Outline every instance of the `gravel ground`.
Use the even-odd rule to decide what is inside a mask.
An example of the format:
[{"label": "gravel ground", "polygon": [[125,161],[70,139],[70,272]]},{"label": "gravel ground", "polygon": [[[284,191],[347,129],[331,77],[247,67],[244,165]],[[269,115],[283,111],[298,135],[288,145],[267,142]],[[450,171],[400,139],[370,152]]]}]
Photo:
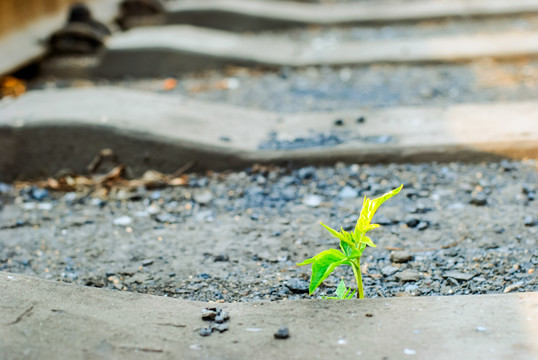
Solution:
[{"label": "gravel ground", "polygon": [[[364,67],[345,67],[341,68],[315,67],[294,70],[290,69],[282,69],[278,72],[252,72],[242,71],[216,72],[184,77],[174,91],[188,97],[286,113],[317,111],[330,111],[344,109],[356,109],[362,107],[385,107],[427,105],[444,106],[449,103],[492,102],[533,100],[538,97],[538,61],[525,61],[503,63],[487,60],[467,64],[427,65],[375,65]],[[151,89],[142,82],[140,88]]]},{"label": "gravel ground", "polygon": [[[538,260],[538,208],[535,201],[538,167],[534,161],[504,162],[474,165],[425,163],[414,165],[359,165],[293,169],[256,167],[240,172],[188,176],[188,185],[158,189],[137,188],[130,190],[119,187],[106,192],[87,189],[67,193],[46,191],[31,184],[0,185],[0,270],[91,286],[200,300],[242,301],[308,298],[309,267],[296,267],[295,263],[338,244],[319,224],[321,220],[330,226],[350,229],[356,220],[364,195],[375,196],[404,183],[403,192],[383,205],[373,221],[384,225],[370,234],[378,248],[367,250],[363,258],[365,292],[368,297],[501,293],[505,291],[538,291],[535,270]],[[341,278],[355,287],[351,268],[339,268],[313,296],[331,295]]]},{"label": "gravel ground", "polygon": [[189,98],[284,113],[357,109],[367,107],[377,108],[421,105],[444,106],[451,103],[473,103],[535,100],[538,96],[538,60],[521,59],[513,62],[499,62],[491,60],[483,60],[465,64],[423,65],[376,65],[361,67],[312,67],[297,69],[283,68],[277,71],[231,67],[223,71],[211,71],[180,75],[173,79],[105,80],[62,80],[50,77],[34,79],[29,85],[29,90],[37,90],[46,88],[89,87],[116,85],[135,89],[176,94]]}]

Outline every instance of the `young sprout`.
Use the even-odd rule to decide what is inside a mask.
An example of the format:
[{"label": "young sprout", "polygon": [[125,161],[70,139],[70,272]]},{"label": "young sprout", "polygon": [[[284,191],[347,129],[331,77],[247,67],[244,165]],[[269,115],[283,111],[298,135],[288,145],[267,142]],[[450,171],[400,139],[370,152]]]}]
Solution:
[{"label": "young sprout", "polygon": [[[314,291],[339,265],[350,265],[354,273],[357,284],[357,297],[363,299],[364,295],[360,265],[360,258],[366,246],[377,247],[370,238],[364,235],[369,231],[381,226],[378,224],[370,224],[375,213],[381,204],[390,198],[399,193],[403,185],[375,199],[364,198],[363,205],[353,233],[346,232],[342,227],[339,232],[321,223],[332,235],[340,240],[340,247],[341,251],[334,249],[326,250],[311,258],[297,264],[299,266],[312,264],[312,271],[309,289],[310,296]],[[341,282],[343,289],[345,294],[345,285]]]},{"label": "young sprout", "polygon": [[352,298],[356,291],[357,290],[353,290],[351,293],[351,288],[347,289],[345,285],[344,280],[341,280],[337,288],[335,293],[336,297],[321,296],[323,297],[321,298],[325,300],[328,299],[343,300]]}]

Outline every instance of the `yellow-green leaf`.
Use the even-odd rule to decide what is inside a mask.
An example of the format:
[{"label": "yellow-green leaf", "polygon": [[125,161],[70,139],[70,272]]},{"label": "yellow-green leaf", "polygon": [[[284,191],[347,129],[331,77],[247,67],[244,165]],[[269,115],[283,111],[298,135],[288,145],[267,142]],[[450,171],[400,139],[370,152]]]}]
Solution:
[{"label": "yellow-green leaf", "polygon": [[341,229],[341,232],[337,232],[337,231],[322,223],[320,223],[323,227],[327,229],[333,236],[348,244],[349,246],[353,248],[353,242],[350,234]]},{"label": "yellow-green leaf", "polygon": [[403,183],[399,188],[394,189],[379,197],[374,199],[369,199],[365,197],[359,218],[354,231],[356,238],[361,238],[363,234],[379,226],[380,225],[370,223],[375,213],[381,204],[390,198],[399,193],[403,186]]},{"label": "yellow-green leaf", "polygon": [[369,237],[365,236],[363,236],[361,242],[367,245],[367,246],[376,247],[377,247],[372,241]]}]

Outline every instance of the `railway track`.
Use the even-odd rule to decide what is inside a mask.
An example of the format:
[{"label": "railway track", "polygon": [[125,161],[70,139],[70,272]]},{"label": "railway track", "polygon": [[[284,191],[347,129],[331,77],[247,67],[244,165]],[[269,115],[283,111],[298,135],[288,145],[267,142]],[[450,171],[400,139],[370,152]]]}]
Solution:
[{"label": "railway track", "polygon": [[[35,89],[19,100],[4,99],[0,105],[3,113],[0,134],[7,150],[1,154],[2,178],[18,177],[19,173],[9,173],[19,158],[44,152],[36,146],[28,148],[22,139],[56,121],[66,123],[84,118],[75,128],[99,128],[105,132],[123,123],[122,118],[131,118],[128,104],[122,112],[101,111],[99,118],[108,118],[114,126],[92,122],[96,115],[91,109],[113,109],[115,100],[127,104],[143,94],[133,95],[122,87],[134,87],[149,92],[147,103],[166,104],[207,96],[233,97],[239,78],[226,75],[227,67],[240,66],[248,73],[241,80],[241,87],[248,85],[254,95],[265,91],[256,84],[256,76],[268,77],[283,71],[303,82],[305,95],[292,97],[282,103],[295,103],[294,112],[300,112],[300,101],[316,102],[316,92],[332,83],[346,88],[342,95],[324,89],[327,98],[335,99],[333,108],[338,109],[340,99],[351,98],[358,114],[373,107],[390,108],[392,99],[388,95],[376,102],[366,101],[369,95],[399,93],[392,98],[401,98],[424,77],[426,85],[421,91],[423,100],[397,101],[398,106],[429,105],[427,98],[437,99],[435,106],[451,106],[450,93],[468,93],[468,97],[458,99],[456,103],[478,104],[480,119],[488,118],[488,101],[492,108],[518,106],[518,100],[529,102],[522,107],[531,110],[511,118],[512,132],[504,131],[501,116],[464,130],[459,124],[472,124],[455,116],[436,115],[443,113],[442,108],[422,111],[433,115],[422,122],[440,123],[438,133],[451,139],[433,142],[427,151],[432,160],[454,158],[458,156],[440,156],[447,148],[462,148],[462,157],[469,153],[486,154],[480,127],[486,124],[496,128],[486,147],[495,156],[507,152],[518,157],[535,157],[537,140],[536,115],[532,102],[536,97],[538,65],[533,61],[538,53],[538,20],[533,16],[538,10],[537,1],[515,1],[432,2],[338,3],[325,5],[285,2],[206,1],[202,2],[169,1],[164,3],[163,12],[152,16],[159,25],[135,27],[125,32],[115,29],[102,48],[81,56],[51,54],[36,64],[42,75],[29,80],[29,87]],[[393,144],[364,143],[355,135],[354,150],[341,143],[332,149],[330,159],[352,160],[355,151],[359,162],[367,158],[389,160],[388,149],[398,149],[392,154],[415,154],[417,146],[390,128],[390,121],[375,120],[374,129],[358,128],[351,130],[373,136],[390,134]],[[245,154],[229,157],[231,163],[244,165],[251,161],[298,159],[307,153],[312,161],[322,163],[326,150],[277,150],[278,156],[254,147],[250,149],[259,155]],[[200,87],[201,91],[184,91],[189,81],[204,82],[204,70],[215,71],[222,90]],[[180,146],[171,153],[182,162],[212,163],[195,155],[183,157],[180,149],[192,148],[193,144],[209,145],[206,140],[189,135],[186,146]],[[56,87],[55,82],[73,87],[82,81],[93,90],[82,103],[77,89],[64,89],[55,95],[39,88]],[[293,126],[312,133],[349,130],[347,126],[342,129],[331,129],[331,122],[326,119],[326,126],[317,127],[308,123],[293,122]],[[209,105],[196,104],[211,129],[223,128]],[[156,83],[169,76],[173,77],[170,94],[153,95]],[[214,148],[218,153],[239,154],[235,144],[219,142]],[[254,118],[267,118],[281,110],[254,103],[268,114],[252,114]],[[71,149],[66,145],[55,157],[64,158],[66,167],[72,167],[74,158],[64,157]],[[256,24],[258,33],[238,32],[237,24]],[[23,173],[32,176],[48,167],[33,167],[26,161]],[[189,131],[180,127],[191,119],[178,111],[177,132]],[[238,110],[229,110],[234,118],[250,101],[232,101]],[[321,84],[308,78],[324,79],[323,73],[315,69],[333,69],[326,77],[329,83]],[[256,138],[262,138],[279,129],[273,124]],[[152,105],[154,113],[160,114],[171,105]],[[114,91],[97,84],[105,80],[115,86]],[[407,86],[405,82],[406,72],[413,77],[413,85]],[[297,95],[295,83],[284,92]],[[325,111],[327,118],[339,117],[338,112]],[[430,137],[417,126],[415,135]],[[132,16],[123,20],[135,23],[141,18]],[[384,70],[380,80],[375,77],[381,65]],[[44,103],[52,110],[35,111]],[[447,77],[430,85],[428,79]],[[129,147],[114,149],[127,155]],[[209,29],[184,23],[209,26],[220,30]],[[393,78],[400,78],[394,89],[391,83]],[[288,37],[290,25],[294,27],[293,37]],[[46,140],[32,141],[46,147]],[[499,105],[509,98],[514,104]],[[302,119],[312,117],[305,109]],[[439,143],[444,145],[438,151],[432,151]],[[485,99],[479,95],[483,92],[491,95]],[[81,37],[76,41],[87,42],[87,38]],[[166,142],[180,138],[162,138]],[[429,36],[428,29],[439,35]],[[270,99],[272,89],[265,90]],[[63,166],[59,159],[54,167]],[[224,132],[215,138],[229,136]],[[407,110],[401,109],[403,120]],[[121,79],[133,79],[128,84]],[[76,101],[62,101],[63,97]],[[267,19],[276,20],[268,25]],[[343,30],[348,37],[340,36]]]},{"label": "railway track", "polygon": [[[367,297],[386,297],[386,304],[396,304],[394,297],[496,294],[531,291],[518,299],[535,304],[538,214],[536,209],[538,136],[538,0],[412,1],[206,1],[171,1],[153,2],[153,10],[136,16],[116,9],[93,17],[108,26],[112,34],[96,33],[89,23],[59,30],[48,48],[45,41],[64,21],[16,34],[32,51],[16,51],[23,42],[0,37],[0,74],[24,81],[25,94],[0,98],[0,270],[13,273],[2,279],[13,298],[28,284],[40,292],[52,286],[24,275],[88,286],[182,298],[195,308],[197,301],[235,302],[297,300],[311,297],[307,293],[309,269],[295,267],[296,262],[335,244],[313,225],[320,221],[352,230],[363,195],[372,197],[404,183],[404,191],[379,213],[378,247],[363,258]],[[403,354],[440,354],[448,348],[469,347],[459,334],[476,339],[473,354],[488,348],[515,358],[536,358],[536,348],[526,324],[532,316],[504,305],[510,319],[501,322],[494,312],[479,315],[488,325],[468,321],[474,316],[454,316],[455,326],[443,314],[459,314],[463,301],[478,304],[475,297],[451,298],[449,312],[437,301],[435,331],[408,350],[407,339],[394,336],[398,349],[383,349],[379,355],[397,358]],[[171,326],[200,354],[224,359],[237,350],[198,347],[199,335],[191,326],[199,317],[179,314],[189,322]],[[0,326],[15,328],[46,311],[37,299]],[[144,352],[173,355],[159,334],[150,339],[135,328],[133,344],[147,341]],[[332,295],[340,278],[352,285],[351,275],[342,269],[329,277],[314,296]],[[251,338],[236,344],[239,350],[266,335],[256,316],[243,321]],[[136,351],[113,339],[99,350],[129,355]],[[286,306],[286,321],[295,322],[292,301],[270,306],[270,315]],[[311,339],[311,324],[303,320],[296,328],[301,337]],[[12,330],[13,354],[25,350],[19,334]],[[444,326],[459,335],[447,341],[437,335]],[[378,356],[377,350],[366,345],[352,352]],[[233,315],[229,334],[244,330]],[[508,327],[516,341],[498,341]],[[106,293],[107,304],[128,298]],[[58,342],[51,328],[46,347]],[[249,304],[233,304],[233,310],[252,309]],[[346,340],[351,344],[361,343],[354,333]],[[98,289],[84,289],[99,299]],[[325,351],[321,340],[311,347]],[[80,310],[66,306],[68,315]],[[339,346],[347,344],[340,338],[333,339]],[[58,287],[59,294],[73,290]]]}]

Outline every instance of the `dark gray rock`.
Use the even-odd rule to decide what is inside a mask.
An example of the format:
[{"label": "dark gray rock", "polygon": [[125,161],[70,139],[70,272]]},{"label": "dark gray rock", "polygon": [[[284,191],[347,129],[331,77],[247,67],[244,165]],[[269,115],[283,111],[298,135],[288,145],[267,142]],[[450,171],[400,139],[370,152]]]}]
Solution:
[{"label": "dark gray rock", "polygon": [[417,281],[420,279],[420,275],[419,271],[406,269],[401,272],[396,274],[396,279],[402,282],[408,282]]},{"label": "dark gray rock", "polygon": [[495,228],[493,229],[495,233],[500,234],[504,233],[505,231],[506,230],[502,227],[497,225],[493,227]]},{"label": "dark gray rock", "polygon": [[216,330],[222,333],[223,332],[227,331],[229,328],[229,324],[225,323],[217,323],[212,325],[211,324],[211,329],[214,330]]},{"label": "dark gray rock", "polygon": [[399,271],[399,269],[400,268],[389,265],[387,265],[381,269],[381,273],[385,276],[387,276],[387,277],[392,275]]},{"label": "dark gray rock", "polygon": [[145,266],[143,267],[147,266],[152,265],[154,261],[153,259],[146,259],[142,261],[142,266]]},{"label": "dark gray rock", "polygon": [[216,308],[206,308],[202,310],[202,319],[207,321],[214,320],[215,318],[218,314],[218,312]]},{"label": "dark gray rock", "polygon": [[216,316],[215,315],[214,321],[217,323],[222,323],[230,319],[230,315],[225,311],[221,310],[221,312],[220,310]]},{"label": "dark gray rock", "polygon": [[288,281],[286,285],[293,293],[308,293],[309,289],[309,282],[306,281],[301,279],[293,278],[289,280]]},{"label": "dark gray rock", "polygon": [[229,260],[229,256],[226,254],[219,254],[214,257],[214,262],[228,262]]},{"label": "dark gray rock", "polygon": [[307,179],[311,179],[315,177],[316,172],[316,168],[312,166],[308,166],[310,167],[305,167],[298,170],[297,175],[298,175],[300,179],[304,180]]},{"label": "dark gray rock", "polygon": [[344,123],[343,119],[337,119],[334,121],[334,125],[337,126],[343,126],[344,124]]},{"label": "dark gray rock", "polygon": [[446,278],[452,278],[456,280],[463,281],[467,281],[478,275],[477,273],[472,274],[470,273],[465,273],[457,271],[448,271],[443,273],[443,277]]},{"label": "dark gray rock", "polygon": [[502,160],[500,163],[501,168],[505,171],[507,172],[512,171],[516,169],[513,163],[507,160]]},{"label": "dark gray rock", "polygon": [[417,230],[421,231],[425,230],[429,227],[429,223],[426,221],[420,221],[418,225],[416,227]]},{"label": "dark gray rock", "polygon": [[477,206],[484,206],[488,203],[488,199],[486,194],[482,192],[481,192],[474,195],[469,202],[471,204]]},{"label": "dark gray rock", "polygon": [[395,263],[406,263],[412,260],[413,259],[413,255],[407,251],[393,251],[390,256],[390,260]]},{"label": "dark gray rock", "polygon": [[274,335],[274,338],[277,339],[285,339],[289,338],[290,335],[289,330],[287,327],[280,327]]},{"label": "dark gray rock", "polygon": [[531,227],[536,225],[536,221],[535,220],[531,215],[528,215],[524,217],[524,225],[528,227]]},{"label": "dark gray rock", "polygon": [[168,213],[164,213],[162,214],[158,214],[155,218],[156,221],[163,224],[168,223],[170,224],[179,222],[179,218],[178,217]]}]

